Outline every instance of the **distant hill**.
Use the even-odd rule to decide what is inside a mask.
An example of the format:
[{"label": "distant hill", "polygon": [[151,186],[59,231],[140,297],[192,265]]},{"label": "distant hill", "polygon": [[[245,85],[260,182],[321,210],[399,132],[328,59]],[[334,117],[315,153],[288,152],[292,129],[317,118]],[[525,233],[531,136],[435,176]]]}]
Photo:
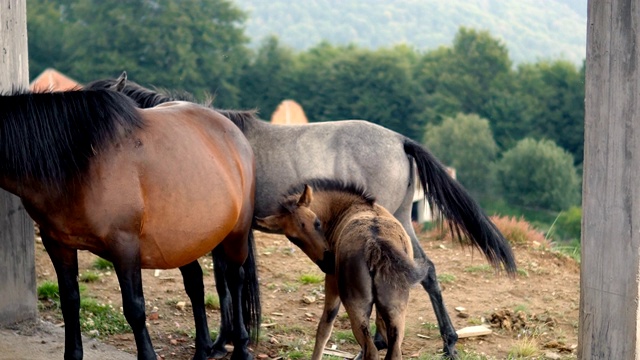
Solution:
[{"label": "distant hill", "polygon": [[240,7],[248,11],[247,33],[252,39],[252,45],[257,46],[264,37],[273,34],[277,35],[282,43],[299,50],[304,50],[325,39],[334,44],[354,43],[366,47],[374,48],[405,43],[420,49],[432,49],[442,45],[451,45],[453,37],[460,26],[490,31],[492,35],[503,40],[508,47],[512,59],[516,62],[533,62],[543,58],[563,58],[580,65],[585,56],[586,47],[587,0],[297,0],[234,0]]}]

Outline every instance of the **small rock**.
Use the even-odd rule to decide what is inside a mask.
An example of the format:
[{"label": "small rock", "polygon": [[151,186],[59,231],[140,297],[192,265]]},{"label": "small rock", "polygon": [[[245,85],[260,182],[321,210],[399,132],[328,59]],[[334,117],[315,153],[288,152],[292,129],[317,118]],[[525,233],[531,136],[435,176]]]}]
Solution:
[{"label": "small rock", "polygon": [[181,301],[177,303],[175,307],[179,310],[183,311],[184,310],[186,306],[186,302],[182,301]]},{"label": "small rock", "polygon": [[561,357],[559,354],[558,354],[551,352],[546,352],[544,355],[545,359],[557,360],[562,358]]},{"label": "small rock", "polygon": [[89,334],[95,337],[99,336],[99,331],[94,329],[94,330],[89,331]]},{"label": "small rock", "polygon": [[315,317],[314,316],[314,314],[309,312],[305,313],[305,316],[311,318]]},{"label": "small rock", "polygon": [[179,342],[175,339],[171,339],[170,341],[171,345],[177,345],[178,343]]},{"label": "small rock", "polygon": [[459,306],[460,307],[455,307],[455,310],[459,312],[465,312],[466,310],[466,308]]},{"label": "small rock", "polygon": [[267,359],[270,357],[266,354],[258,354],[257,357],[259,359]]},{"label": "small rock", "polygon": [[470,315],[468,313],[464,312],[459,312],[457,315],[457,317],[462,318],[468,318]]},{"label": "small rock", "polygon": [[311,304],[315,302],[316,301],[316,297],[312,295],[308,295],[303,297],[303,302],[307,304]]}]

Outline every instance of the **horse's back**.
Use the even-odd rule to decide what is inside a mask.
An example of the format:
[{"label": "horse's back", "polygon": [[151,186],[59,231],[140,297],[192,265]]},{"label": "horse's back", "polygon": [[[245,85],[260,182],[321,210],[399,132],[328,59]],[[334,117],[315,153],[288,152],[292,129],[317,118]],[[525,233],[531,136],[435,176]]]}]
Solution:
[{"label": "horse's back", "polygon": [[410,162],[403,150],[401,135],[369,122],[357,120],[342,121],[286,126],[261,126],[254,131],[250,130],[246,133],[256,152],[257,168],[257,186],[256,211],[258,216],[266,216],[278,195],[286,191],[291,185],[310,178],[327,178],[362,184],[376,197],[377,201],[393,212],[401,205],[410,183]]}]

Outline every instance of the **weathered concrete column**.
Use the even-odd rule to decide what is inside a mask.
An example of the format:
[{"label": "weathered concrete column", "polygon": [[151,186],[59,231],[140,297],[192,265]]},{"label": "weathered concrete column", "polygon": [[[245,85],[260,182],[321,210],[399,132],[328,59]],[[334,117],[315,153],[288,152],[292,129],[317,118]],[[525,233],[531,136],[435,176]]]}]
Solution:
[{"label": "weathered concrete column", "polygon": [[584,160],[583,213],[579,350],[579,359],[640,359],[639,311],[640,247],[640,47],[640,0],[589,0],[588,12],[586,79],[585,155]]},{"label": "weathered concrete column", "polygon": [[[19,199],[0,189],[0,326],[27,320],[35,320],[37,316],[37,306],[34,249],[34,235],[33,224],[26,214]],[[6,92],[17,86],[28,87],[28,62],[26,16],[26,0],[0,0],[0,92]]]}]

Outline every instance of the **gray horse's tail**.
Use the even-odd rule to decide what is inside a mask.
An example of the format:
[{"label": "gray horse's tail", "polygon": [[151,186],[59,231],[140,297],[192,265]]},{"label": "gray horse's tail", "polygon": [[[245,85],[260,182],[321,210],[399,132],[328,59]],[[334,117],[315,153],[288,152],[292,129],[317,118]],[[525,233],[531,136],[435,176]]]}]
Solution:
[{"label": "gray horse's tail", "polygon": [[460,184],[449,176],[444,166],[427,150],[419,144],[405,137],[403,145],[405,152],[415,160],[420,181],[425,193],[425,197],[432,209],[436,208],[439,212],[439,216],[448,219],[452,231],[461,240],[461,232],[468,237],[474,246],[480,249],[492,265],[497,268],[503,266],[508,273],[513,274],[517,271],[515,261],[510,245],[501,233],[467,192]]}]

